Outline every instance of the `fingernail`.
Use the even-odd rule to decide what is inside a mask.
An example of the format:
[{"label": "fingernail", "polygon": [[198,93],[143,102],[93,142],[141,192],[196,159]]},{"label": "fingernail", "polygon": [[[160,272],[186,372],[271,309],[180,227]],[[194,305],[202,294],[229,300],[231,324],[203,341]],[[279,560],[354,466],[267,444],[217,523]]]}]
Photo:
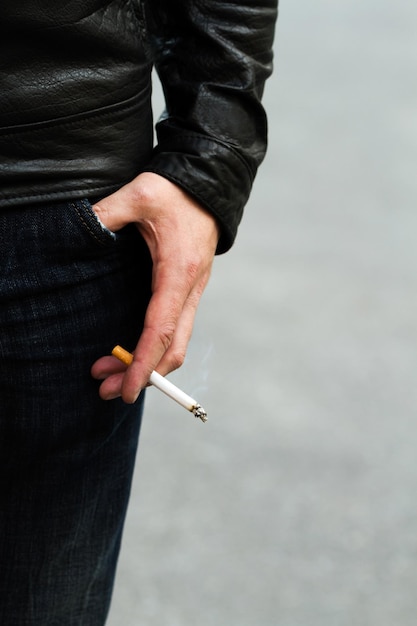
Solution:
[{"label": "fingernail", "polygon": [[126,404],[134,404],[137,400],[139,396],[139,394],[131,396],[126,396],[122,394],[122,396],[121,396],[123,400]]},{"label": "fingernail", "polygon": [[136,402],[138,400],[140,393],[140,392],[138,393],[133,397],[132,404]]}]

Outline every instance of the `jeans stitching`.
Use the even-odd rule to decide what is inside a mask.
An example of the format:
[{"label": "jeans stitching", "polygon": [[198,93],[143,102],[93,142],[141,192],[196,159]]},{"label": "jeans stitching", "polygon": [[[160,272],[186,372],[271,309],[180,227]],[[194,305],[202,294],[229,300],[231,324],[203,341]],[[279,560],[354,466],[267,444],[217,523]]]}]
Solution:
[{"label": "jeans stitching", "polygon": [[94,240],[100,244],[101,246],[105,246],[106,244],[103,240],[98,237],[97,234],[92,227],[88,222],[83,214],[80,210],[76,203],[70,203],[70,205],[75,211],[83,226],[87,229],[88,233],[92,236]]}]

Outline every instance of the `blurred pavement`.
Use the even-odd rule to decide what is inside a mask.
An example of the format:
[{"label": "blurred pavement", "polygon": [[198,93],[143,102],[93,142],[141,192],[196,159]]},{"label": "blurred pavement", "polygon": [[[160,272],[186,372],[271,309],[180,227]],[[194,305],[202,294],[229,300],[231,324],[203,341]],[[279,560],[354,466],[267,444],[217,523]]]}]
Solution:
[{"label": "blurred pavement", "polygon": [[156,390],[150,392],[109,626],[415,626],[417,622],[417,206],[417,37],[417,4],[404,0],[392,4],[366,0],[362,2],[282,2],[277,34],[275,73],[267,85],[265,101],[270,121],[270,149],[257,179],[234,249],[216,260],[212,280],[203,299],[187,363],[171,379],[198,398],[210,415],[205,426]]}]

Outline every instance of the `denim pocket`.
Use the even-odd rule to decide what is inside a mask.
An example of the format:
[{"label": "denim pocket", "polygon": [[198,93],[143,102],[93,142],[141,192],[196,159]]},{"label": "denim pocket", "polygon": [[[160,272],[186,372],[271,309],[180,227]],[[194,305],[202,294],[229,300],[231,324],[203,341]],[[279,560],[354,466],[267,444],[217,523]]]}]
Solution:
[{"label": "denim pocket", "polygon": [[116,233],[108,229],[100,220],[94,211],[90,202],[87,198],[70,202],[69,204],[78,223],[84,231],[96,243],[102,246],[106,246],[110,245],[116,241],[117,237]]}]

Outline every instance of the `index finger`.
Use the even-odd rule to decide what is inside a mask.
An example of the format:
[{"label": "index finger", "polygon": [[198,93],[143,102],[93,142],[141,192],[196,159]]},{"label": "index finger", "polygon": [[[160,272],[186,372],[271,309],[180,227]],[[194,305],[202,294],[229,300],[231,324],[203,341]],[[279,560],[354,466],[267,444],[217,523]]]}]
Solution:
[{"label": "index finger", "polygon": [[133,360],[124,376],[122,386],[122,396],[125,402],[134,402],[143,388],[147,385],[151,373],[156,367],[170,346],[174,336],[178,321],[191,288],[187,281],[179,284],[178,280],[173,280],[168,277],[158,278],[158,285],[149,302],[145,318],[143,330],[135,350]]}]

